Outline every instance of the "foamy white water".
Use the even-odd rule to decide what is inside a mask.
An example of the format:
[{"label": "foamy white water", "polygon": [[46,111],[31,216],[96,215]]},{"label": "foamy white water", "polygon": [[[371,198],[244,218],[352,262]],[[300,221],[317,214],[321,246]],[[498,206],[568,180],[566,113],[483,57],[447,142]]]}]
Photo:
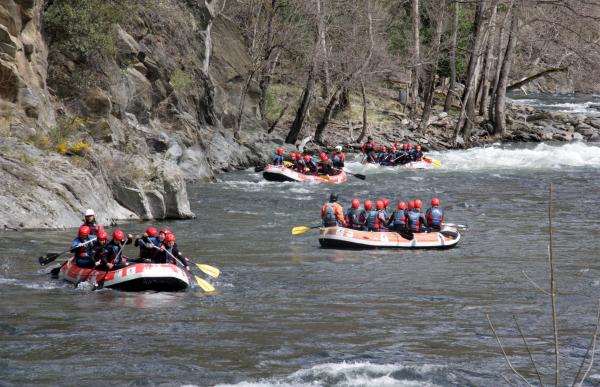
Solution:
[{"label": "foamy white water", "polygon": [[[524,169],[553,170],[568,167],[600,167],[600,144],[592,144],[578,142],[558,145],[539,144],[531,148],[516,148],[512,146],[495,145],[481,148],[473,148],[465,150],[455,150],[427,153],[426,156],[438,160],[443,164],[441,169],[466,171],[489,170],[520,170]],[[374,174],[395,171],[399,173],[404,173],[408,170],[395,167],[384,167],[373,164],[363,165],[359,162],[361,157],[357,156],[354,161],[346,163],[347,169],[354,173]],[[431,167],[434,170],[440,169]]]},{"label": "foamy white water", "polygon": [[445,367],[431,365],[415,366],[407,366],[400,364],[374,364],[369,362],[343,363],[329,363],[317,365],[310,368],[299,370],[288,376],[280,378],[272,378],[255,382],[247,381],[236,384],[219,384],[218,387],[296,387],[335,386],[361,386],[430,387],[437,386],[430,379],[452,379]]}]

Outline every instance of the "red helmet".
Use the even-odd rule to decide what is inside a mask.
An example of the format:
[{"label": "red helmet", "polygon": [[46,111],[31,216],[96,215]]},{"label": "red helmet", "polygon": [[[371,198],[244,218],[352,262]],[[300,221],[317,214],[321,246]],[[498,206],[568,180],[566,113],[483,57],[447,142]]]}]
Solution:
[{"label": "red helmet", "polygon": [[311,156],[309,155],[305,155],[304,157],[304,161],[309,161],[311,160]]},{"label": "red helmet", "polygon": [[151,237],[155,237],[158,236],[158,232],[156,228],[150,227],[145,230],[146,234]]},{"label": "red helmet", "polygon": [[117,241],[121,241],[125,240],[125,237],[123,231],[119,230],[115,230],[113,233],[113,239]]},{"label": "red helmet", "polygon": [[385,146],[381,146],[380,150],[383,152],[386,152],[386,147]]},{"label": "red helmet", "polygon": [[322,152],[319,156],[321,160],[325,161],[327,158],[327,157],[326,153]]},{"label": "red helmet", "polygon": [[165,240],[163,240],[167,243],[168,242],[174,242],[176,241],[176,237],[171,233],[165,236]]},{"label": "red helmet", "polygon": [[394,146],[396,148],[400,148],[401,146],[401,144],[399,143],[395,143]]},{"label": "red helmet", "polygon": [[353,199],[351,203],[352,208],[356,209],[359,208],[360,204],[360,203],[358,199]]},{"label": "red helmet", "polygon": [[408,205],[408,209],[411,210],[415,208],[415,202],[413,201],[409,201]]},{"label": "red helmet", "polygon": [[364,202],[364,206],[365,210],[371,210],[372,208],[372,202],[371,200],[367,200]]},{"label": "red helmet", "polygon": [[407,207],[405,202],[401,201],[398,204],[398,209],[405,210]]},{"label": "red helmet", "polygon": [[296,159],[296,155],[293,151],[290,155],[291,160],[295,160]]},{"label": "red helmet", "polygon": [[384,202],[381,200],[377,200],[376,203],[376,209],[378,210],[382,210],[384,207]]},{"label": "red helmet", "polygon": [[382,199],[383,200],[384,208],[388,208],[390,203],[389,199],[384,199],[386,198]]},{"label": "red helmet", "polygon": [[284,150],[283,151],[283,147],[282,149],[281,147],[277,149],[277,153],[278,155],[282,155]]},{"label": "red helmet", "polygon": [[421,209],[422,207],[422,201],[418,199],[414,201],[415,208]]},{"label": "red helmet", "polygon": [[394,147],[391,147],[390,151],[392,152],[396,152],[397,148],[396,150],[396,147],[392,146]]},{"label": "red helmet", "polygon": [[169,230],[165,228],[162,229],[158,232],[166,235],[168,234],[172,234],[173,233]]},{"label": "red helmet", "polygon": [[403,143],[403,147],[406,151],[407,150],[410,148],[410,144],[406,143],[404,145]]},{"label": "red helmet", "polygon": [[440,202],[438,198],[432,198],[431,202],[432,206],[439,206],[440,204]]},{"label": "red helmet", "polygon": [[79,228],[78,232],[78,236],[81,237],[86,237],[90,235],[91,229],[89,226],[83,225]]},{"label": "red helmet", "polygon": [[417,151],[420,151],[421,150],[421,146],[419,145],[417,145],[416,148]]},{"label": "red helmet", "polygon": [[97,235],[97,239],[100,240],[107,240],[109,236],[105,231],[100,231]]}]

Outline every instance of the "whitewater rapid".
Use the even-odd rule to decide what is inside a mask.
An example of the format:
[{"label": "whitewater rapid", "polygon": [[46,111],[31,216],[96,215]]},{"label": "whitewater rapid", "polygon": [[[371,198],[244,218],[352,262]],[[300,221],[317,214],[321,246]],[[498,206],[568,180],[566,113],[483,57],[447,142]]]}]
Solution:
[{"label": "whitewater rapid", "polygon": [[[427,156],[440,161],[442,165],[441,170],[471,171],[484,170],[552,170],[567,168],[600,167],[600,144],[577,142],[557,145],[544,143],[533,146],[527,145],[507,145],[495,144],[491,146],[461,150],[455,150],[436,152],[427,152]],[[361,156],[357,156],[347,163],[347,170],[356,173],[376,173],[380,170],[391,171],[395,167],[380,167],[376,165],[360,165]]]}]

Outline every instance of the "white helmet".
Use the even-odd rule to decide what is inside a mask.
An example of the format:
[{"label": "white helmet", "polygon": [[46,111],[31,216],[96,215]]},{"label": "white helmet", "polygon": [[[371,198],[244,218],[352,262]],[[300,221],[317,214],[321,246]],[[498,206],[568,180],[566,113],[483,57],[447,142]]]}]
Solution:
[{"label": "white helmet", "polygon": [[335,148],[335,150],[339,151],[340,152],[342,151],[342,147],[341,145],[337,145]]},{"label": "white helmet", "polygon": [[85,212],[85,216],[95,216],[94,210],[92,209],[87,209]]}]

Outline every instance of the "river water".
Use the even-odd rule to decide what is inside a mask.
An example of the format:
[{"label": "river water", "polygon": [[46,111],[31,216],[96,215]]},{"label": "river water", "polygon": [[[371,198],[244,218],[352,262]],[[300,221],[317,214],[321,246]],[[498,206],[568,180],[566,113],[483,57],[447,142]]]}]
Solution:
[{"label": "river water", "polygon": [[[266,182],[250,170],[223,175],[217,183],[189,185],[189,195],[197,220],[157,223],[157,227],[169,226],[176,234],[181,250],[194,260],[220,267],[223,275],[213,283],[219,290],[210,296],[192,291],[180,293],[126,293],[105,289],[93,292],[86,286],[75,287],[50,279],[36,258],[45,252],[65,250],[76,230],[0,233],[0,385],[100,385],[371,386],[506,386],[505,378],[519,384],[506,365],[485,317],[489,313],[514,365],[534,384],[536,380],[512,318],[515,314],[531,346],[537,364],[547,383],[552,382],[553,352],[549,297],[535,288],[522,272],[542,287],[547,288],[548,186],[554,183],[554,247],[557,275],[562,385],[570,384],[591,337],[600,290],[600,224],[599,187],[600,147],[581,143],[523,148],[501,146],[430,154],[445,166],[435,170],[402,170],[349,163],[349,170],[367,175],[366,182],[352,177],[343,186]],[[318,224],[319,207],[334,190],[346,206],[353,197],[402,199],[440,197],[448,221],[469,225],[458,248],[439,251],[351,251],[320,249],[315,232],[291,237],[292,226]],[[123,224],[125,231],[141,232],[149,223]],[[597,362],[588,379],[588,385],[600,384]]]}]

